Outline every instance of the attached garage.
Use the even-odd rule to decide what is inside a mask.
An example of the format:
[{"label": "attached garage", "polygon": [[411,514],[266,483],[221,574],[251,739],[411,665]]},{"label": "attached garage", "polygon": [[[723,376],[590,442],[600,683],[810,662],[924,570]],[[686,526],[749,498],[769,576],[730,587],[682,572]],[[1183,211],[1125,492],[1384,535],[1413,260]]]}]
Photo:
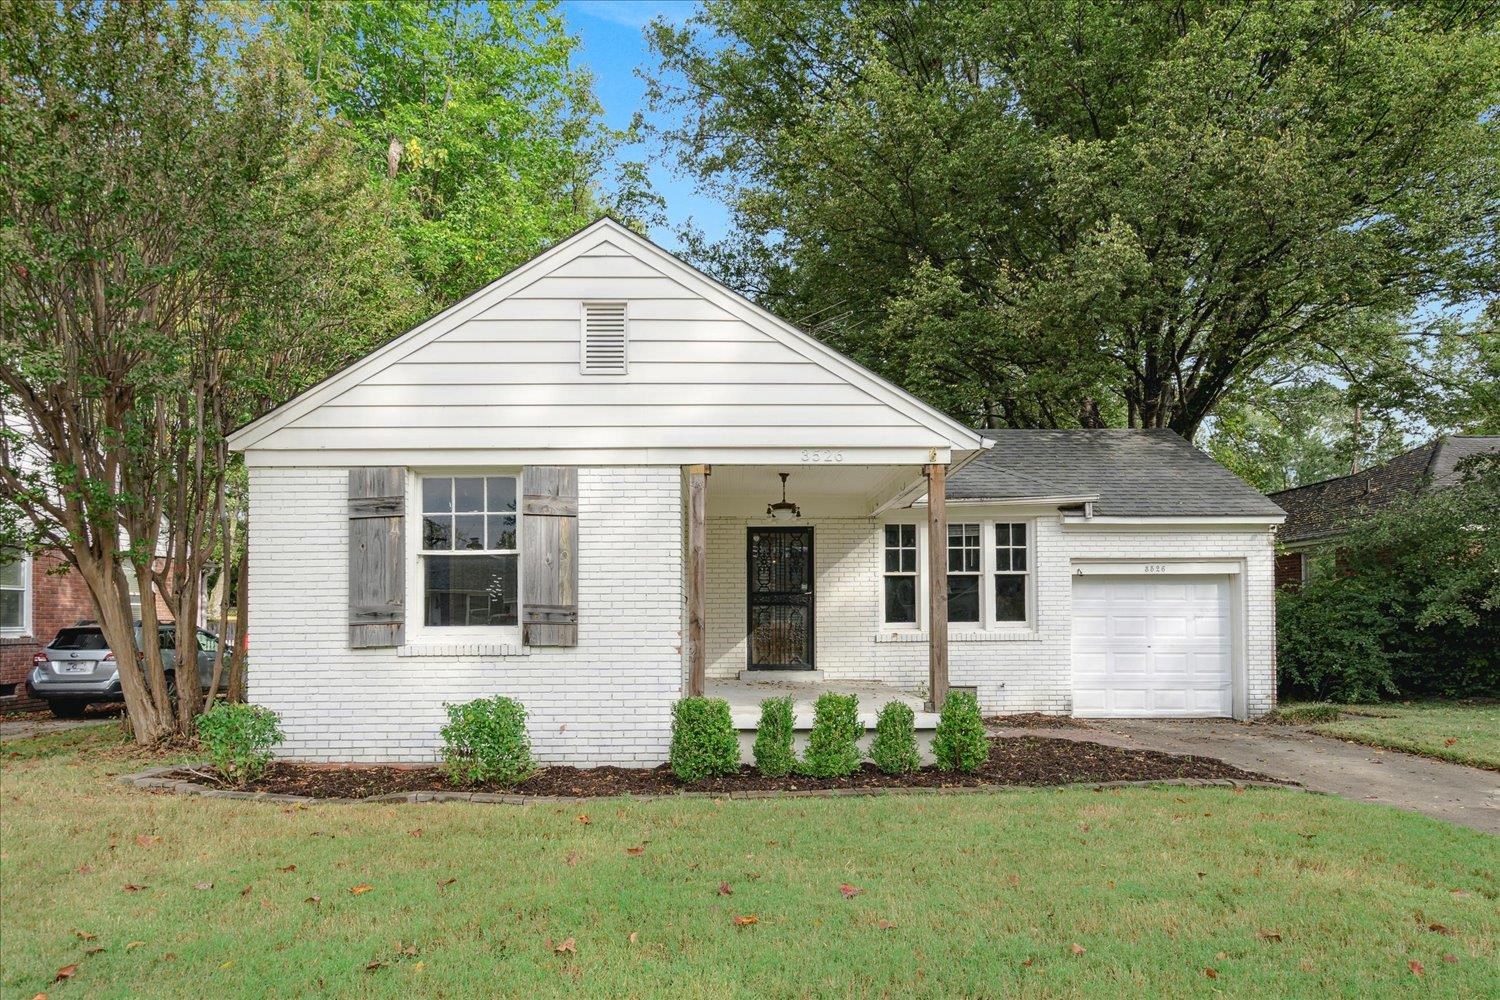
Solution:
[{"label": "attached garage", "polygon": [[1235,714],[1235,655],[1234,574],[1195,572],[1210,567],[1165,565],[1152,566],[1144,573],[1112,572],[1111,566],[1076,572],[1073,578],[1072,657],[1074,715],[1088,717],[1228,717]]}]

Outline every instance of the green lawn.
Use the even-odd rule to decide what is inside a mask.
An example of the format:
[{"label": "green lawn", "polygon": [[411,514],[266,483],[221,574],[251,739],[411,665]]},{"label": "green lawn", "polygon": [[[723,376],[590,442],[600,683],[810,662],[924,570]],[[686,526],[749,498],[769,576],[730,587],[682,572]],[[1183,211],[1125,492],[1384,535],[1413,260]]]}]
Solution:
[{"label": "green lawn", "polygon": [[[1255,994],[1266,996],[1481,995],[1493,989],[1500,927],[1496,905],[1500,839],[1411,814],[1314,795],[1267,789],[1034,790],[964,796],[629,802],[494,808],[459,804],[290,807],[142,793],[117,784],[110,775],[144,767],[95,729],[0,747],[0,888],[3,892],[0,993],[7,997],[103,997],[486,996],[1073,996]],[[52,985],[57,969],[77,964],[72,978]]]},{"label": "green lawn", "polygon": [[[1492,700],[1467,701],[1423,701],[1333,706],[1343,714],[1339,720],[1311,725],[1312,730],[1321,734],[1374,746],[1419,754],[1500,771],[1500,702]],[[1295,719],[1295,713],[1306,706],[1289,705],[1283,709]]]}]

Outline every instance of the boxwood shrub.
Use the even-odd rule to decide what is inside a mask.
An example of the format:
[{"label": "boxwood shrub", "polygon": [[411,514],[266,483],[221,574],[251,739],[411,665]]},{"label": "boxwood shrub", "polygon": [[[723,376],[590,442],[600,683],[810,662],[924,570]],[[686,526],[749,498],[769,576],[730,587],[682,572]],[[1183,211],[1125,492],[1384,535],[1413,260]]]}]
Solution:
[{"label": "boxwood shrub", "polygon": [[797,763],[793,749],[794,725],[794,703],[791,697],[763,699],[753,750],[755,765],[762,775],[773,778],[782,777],[790,773]]},{"label": "boxwood shrub", "polygon": [[847,776],[859,768],[861,757],[857,742],[863,732],[858,720],[858,700],[855,694],[844,695],[831,692],[821,695],[815,702],[814,721],[805,753],[798,770],[808,776],[826,778]]},{"label": "boxwood shrub", "polygon": [[933,752],[939,766],[946,770],[971,773],[978,770],[988,757],[988,749],[983,722],[975,695],[968,692],[953,691],[949,693],[942,708],[934,737]]},{"label": "boxwood shrub", "polygon": [[920,760],[914,727],[914,710],[902,701],[893,701],[886,704],[880,711],[877,717],[876,730],[869,754],[871,761],[884,773],[895,775],[910,773],[918,768]]},{"label": "boxwood shrub", "polygon": [[231,782],[243,787],[259,777],[273,758],[272,749],[284,741],[277,714],[268,708],[240,703],[219,702],[197,718],[198,738],[216,769]]},{"label": "boxwood shrub", "polygon": [[518,784],[536,771],[526,726],[527,712],[519,701],[501,696],[446,706],[449,724],[440,731],[444,742],[443,755],[448,776],[456,783],[479,783],[492,781],[502,785]]},{"label": "boxwood shrub", "polygon": [[692,783],[711,777],[731,774],[739,771],[740,753],[738,738],[727,701],[715,698],[687,697],[675,704],[669,758],[671,770],[680,781]]}]

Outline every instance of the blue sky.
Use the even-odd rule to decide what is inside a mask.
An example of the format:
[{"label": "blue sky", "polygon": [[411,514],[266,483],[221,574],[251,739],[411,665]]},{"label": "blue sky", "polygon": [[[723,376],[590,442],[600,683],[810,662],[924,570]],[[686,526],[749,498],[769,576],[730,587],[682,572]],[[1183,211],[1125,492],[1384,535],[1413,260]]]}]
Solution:
[{"label": "blue sky", "polygon": [[[693,8],[692,0],[565,0],[561,8],[571,33],[580,39],[579,61],[595,74],[595,89],[609,125],[620,128],[628,126],[637,111],[645,112],[644,83],[637,75],[638,68],[655,65],[655,59],[644,39],[642,28],[658,14],[676,23],[687,19]],[[688,222],[714,238],[724,235],[729,225],[728,213],[719,201],[695,193],[689,179],[676,177],[665,164],[651,163],[651,182],[666,201],[667,226],[652,230],[651,237],[668,250],[680,249],[675,231]],[[648,150],[638,147],[622,150],[622,159],[648,160]]]}]

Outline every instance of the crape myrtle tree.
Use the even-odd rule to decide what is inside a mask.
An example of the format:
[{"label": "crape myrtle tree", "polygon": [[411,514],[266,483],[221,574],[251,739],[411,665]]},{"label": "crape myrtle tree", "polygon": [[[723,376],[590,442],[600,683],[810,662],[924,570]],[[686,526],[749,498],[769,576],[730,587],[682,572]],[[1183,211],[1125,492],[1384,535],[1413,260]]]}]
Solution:
[{"label": "crape myrtle tree", "polygon": [[1255,392],[1257,375],[1273,364],[1361,368],[1370,357],[1404,356],[1391,337],[1428,333],[1407,319],[1435,309],[1463,316],[1496,290],[1496,239],[1500,226],[1500,44],[1494,6],[1456,2],[1413,4],[1359,0],[1136,1],[1016,0],[992,5],[956,0],[816,0],[795,4],[708,0],[683,27],[655,21],[647,32],[663,64],[649,88],[663,137],[683,171],[731,203],[736,236],[695,248],[700,260],[765,304],[950,412],[983,425],[1056,426],[1121,423],[1193,434],[1226,396]]},{"label": "crape myrtle tree", "polygon": [[[189,733],[201,704],[192,678],[197,646],[191,626],[176,632],[185,684],[174,709],[158,646],[154,594],[159,592],[180,624],[198,621],[199,581],[212,561],[244,570],[243,542],[225,529],[232,517],[226,432],[364,350],[417,308],[382,192],[370,186],[341,124],[320,113],[299,69],[277,45],[192,2],[34,4],[0,1],[0,191],[6,217],[0,229],[0,484],[6,545],[56,546],[89,588],[102,629],[117,659],[131,726],[140,743]],[[143,628],[136,656],[127,588],[127,567],[140,579]]]}]

